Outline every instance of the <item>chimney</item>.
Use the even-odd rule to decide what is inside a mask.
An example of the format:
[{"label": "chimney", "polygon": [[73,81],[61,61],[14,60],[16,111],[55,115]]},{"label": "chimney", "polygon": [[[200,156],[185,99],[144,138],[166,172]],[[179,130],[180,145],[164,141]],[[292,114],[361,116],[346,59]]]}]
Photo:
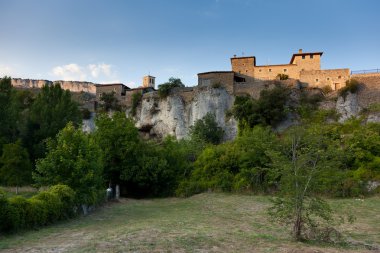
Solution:
[{"label": "chimney", "polygon": [[234,54],[233,57],[236,58],[236,54]]},{"label": "chimney", "polygon": [[302,49],[299,49],[298,53],[302,53]]}]

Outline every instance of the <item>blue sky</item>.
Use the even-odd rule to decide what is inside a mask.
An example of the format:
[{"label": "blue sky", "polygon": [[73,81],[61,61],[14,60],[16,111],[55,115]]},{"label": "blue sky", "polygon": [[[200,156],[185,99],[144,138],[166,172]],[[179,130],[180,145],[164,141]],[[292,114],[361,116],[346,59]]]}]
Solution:
[{"label": "blue sky", "polygon": [[149,74],[156,76],[156,84],[162,83],[172,76],[181,78],[188,87],[197,84],[196,73],[216,70],[231,70],[229,58],[235,54],[239,56],[255,55],[259,65],[289,63],[292,54],[302,47],[304,51],[323,51],[322,68],[349,68],[353,70],[380,68],[380,0],[164,0],[112,0],[107,1],[83,0],[0,0],[0,76],[7,75],[14,77],[56,80],[83,80],[101,83],[114,82],[121,82],[134,87],[141,85],[142,76]]}]

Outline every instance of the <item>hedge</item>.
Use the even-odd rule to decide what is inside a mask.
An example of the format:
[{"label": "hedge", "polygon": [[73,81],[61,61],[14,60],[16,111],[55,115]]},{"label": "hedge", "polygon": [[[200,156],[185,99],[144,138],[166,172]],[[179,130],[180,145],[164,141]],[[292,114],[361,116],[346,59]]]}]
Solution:
[{"label": "hedge", "polygon": [[22,229],[35,228],[69,218],[75,216],[75,205],[74,201],[75,197],[75,192],[69,187],[65,185],[56,185],[45,191],[43,191],[28,199],[24,197],[18,196],[10,198],[6,198],[5,194],[0,191],[0,232],[8,232]]}]

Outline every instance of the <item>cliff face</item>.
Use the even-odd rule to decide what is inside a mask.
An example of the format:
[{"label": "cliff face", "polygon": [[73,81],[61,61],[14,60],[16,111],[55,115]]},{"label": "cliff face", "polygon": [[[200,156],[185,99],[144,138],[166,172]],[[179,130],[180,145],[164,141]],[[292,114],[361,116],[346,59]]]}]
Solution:
[{"label": "cliff face", "polygon": [[216,89],[209,87],[200,89],[196,88],[189,93],[181,92],[174,92],[166,98],[160,99],[155,91],[144,95],[141,104],[137,110],[136,117],[137,127],[143,132],[152,136],[162,137],[168,135],[172,135],[181,140],[188,135],[190,126],[194,124],[196,120],[201,119],[209,112],[215,113],[218,124],[225,130],[225,140],[233,139],[236,135],[237,131],[237,124],[235,120],[231,119],[227,121],[225,115],[227,110],[233,105],[234,97],[227,93],[226,89]]},{"label": "cliff face", "polygon": [[45,84],[50,85],[54,83],[58,83],[61,85],[62,89],[69,90],[72,92],[87,92],[92,94],[96,94],[96,84],[90,82],[78,81],[61,81],[63,80],[56,81],[42,80],[26,79],[16,78],[12,78],[11,82],[13,87],[22,88],[42,88]]}]

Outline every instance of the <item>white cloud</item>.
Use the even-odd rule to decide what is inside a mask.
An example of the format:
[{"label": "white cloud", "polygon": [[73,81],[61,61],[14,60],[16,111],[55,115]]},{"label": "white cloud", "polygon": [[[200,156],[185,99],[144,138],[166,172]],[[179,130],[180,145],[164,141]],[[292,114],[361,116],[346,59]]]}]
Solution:
[{"label": "white cloud", "polygon": [[66,80],[90,81],[94,82],[103,83],[119,82],[116,72],[113,70],[112,65],[107,64],[103,63],[95,64],[89,64],[86,66],[81,66],[75,63],[70,63],[72,64],[57,66],[52,69],[52,75],[59,79]]},{"label": "white cloud", "polygon": [[108,77],[111,76],[111,65],[105,64],[106,63],[102,63],[100,64],[89,64],[88,67],[89,70],[92,76],[92,77],[96,78],[100,75],[98,74],[102,74]]},{"label": "white cloud", "polygon": [[72,63],[70,64],[61,66],[57,66],[52,69],[53,75],[54,75],[61,79],[66,80],[76,80],[83,81],[86,79],[87,75],[83,69],[83,68],[78,65],[79,64]]},{"label": "white cloud", "polygon": [[12,74],[12,68],[8,66],[4,65],[0,65],[0,78],[4,76],[11,76]]}]

